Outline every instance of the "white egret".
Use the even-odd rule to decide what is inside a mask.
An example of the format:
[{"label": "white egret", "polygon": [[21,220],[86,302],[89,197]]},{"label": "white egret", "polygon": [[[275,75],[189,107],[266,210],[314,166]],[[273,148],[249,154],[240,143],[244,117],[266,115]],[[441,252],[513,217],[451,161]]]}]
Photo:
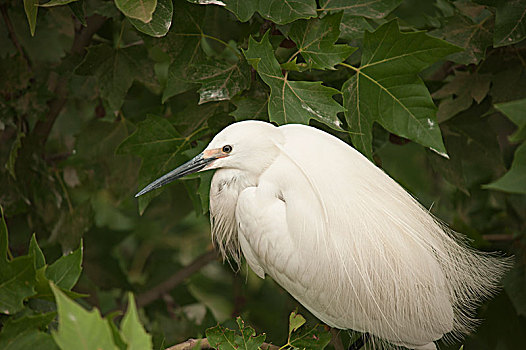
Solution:
[{"label": "white egret", "polygon": [[210,188],[210,211],[213,239],[223,256],[230,255],[239,261],[242,253],[251,269],[261,278],[269,275],[317,317],[331,327],[367,332],[374,337],[376,347],[403,346],[412,349],[436,349],[434,342],[447,334],[460,335],[469,332],[476,322],[473,318],[476,306],[497,291],[498,282],[508,265],[508,261],[491,254],[475,251],[437,220],[397,183],[357,151],[336,137],[312,127],[301,125],[285,125],[278,127],[259,121],[243,121],[228,126],[215,137],[201,154],[145,187],[138,196],[188,174],[209,169],[216,169]]}]

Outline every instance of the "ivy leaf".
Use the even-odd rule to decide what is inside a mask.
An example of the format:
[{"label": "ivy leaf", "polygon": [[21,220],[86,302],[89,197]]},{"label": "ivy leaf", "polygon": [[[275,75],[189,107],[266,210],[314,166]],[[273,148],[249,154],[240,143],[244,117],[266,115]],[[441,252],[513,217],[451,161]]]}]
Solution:
[{"label": "ivy leaf", "polygon": [[27,298],[35,294],[35,267],[33,257],[28,255],[15,258],[16,259],[8,260],[8,232],[2,209],[0,208],[1,213],[0,228],[0,313],[7,314],[13,314],[23,309],[23,301]]},{"label": "ivy leaf", "polygon": [[170,28],[172,23],[173,11],[173,4],[171,0],[158,0],[158,2],[154,12],[153,13],[151,21],[146,23],[138,19],[130,18],[128,16],[128,19],[137,30],[153,37],[161,37],[167,34]]},{"label": "ivy leaf", "polygon": [[295,313],[297,312],[292,312],[289,317],[289,336],[303,325],[307,322],[306,321],[305,319],[302,315]]},{"label": "ivy leaf", "polygon": [[206,330],[206,336],[210,344],[215,348],[219,350],[258,350],[263,343],[267,335],[263,334],[257,336],[253,328],[244,325],[244,322],[239,316],[236,320],[239,328],[240,334],[238,334],[234,331],[223,327],[219,325],[215,327]]},{"label": "ivy leaf", "polygon": [[45,275],[50,280],[57,286],[67,290],[71,290],[78,280],[80,276],[82,269],[81,265],[83,253],[82,240],[79,248],[67,255],[62,256],[47,268]]},{"label": "ivy leaf", "polygon": [[343,0],[320,0],[320,6],[322,11],[333,11],[335,12],[343,10],[345,14],[377,19],[383,18],[386,16],[398,6],[399,6],[402,0],[384,0],[380,1],[376,0],[357,0],[353,1]]},{"label": "ivy leaf", "polygon": [[511,167],[507,173],[497,180],[489,184],[483,186],[483,188],[503,191],[506,192],[522,194],[526,194],[526,141],[519,146],[515,152],[513,161]]},{"label": "ivy leaf", "polygon": [[115,0],[115,4],[118,9],[127,17],[139,20],[145,23],[151,22],[153,13],[157,5],[157,0]]},{"label": "ivy leaf", "polygon": [[489,91],[491,80],[491,75],[487,74],[480,74],[477,72],[471,73],[467,72],[455,71],[455,77],[441,88],[433,93],[432,97],[436,99],[441,99],[437,115],[438,122],[442,122],[467,109],[472,105],[473,100],[480,104]]},{"label": "ivy leaf", "polygon": [[290,338],[290,343],[294,349],[322,350],[328,345],[331,340],[331,336],[330,332],[326,331],[322,325],[318,325],[310,329],[305,327],[300,328],[299,331],[293,332]]},{"label": "ivy leaf", "polygon": [[415,141],[444,155],[446,152],[436,118],[436,108],[426,87],[417,74],[424,68],[446,55],[459,51],[457,47],[438,39],[429,37],[422,32],[410,33],[401,33],[395,20],[381,26],[373,33],[365,32],[361,68],[352,68],[357,72],[343,86],[344,105],[347,109],[346,116],[351,132],[351,139],[354,146],[368,157],[372,158],[372,131],[373,123],[377,122],[390,132]]},{"label": "ivy leaf", "polygon": [[119,49],[114,49],[106,44],[99,45],[90,47],[86,56],[81,64],[76,68],[75,73],[81,75],[97,77],[101,96],[107,101],[108,105],[112,112],[118,111],[122,105],[125,97],[134,80],[139,78],[143,75],[144,67],[149,67],[149,64],[144,62],[146,58],[147,54],[143,46],[135,46]]},{"label": "ivy leaf", "polygon": [[340,130],[340,122],[336,115],[345,109],[331,97],[340,92],[335,89],[323,86],[321,82],[289,81],[287,75],[283,75],[269,40],[268,30],[258,44],[251,36],[249,43],[248,50],[244,51],[247,61],[255,68],[262,79],[271,89],[268,105],[269,120],[280,124],[295,123],[308,124],[310,119],[315,119],[335,129]]},{"label": "ivy leaf", "polygon": [[35,36],[36,25],[36,21],[37,17],[39,0],[24,0],[24,8],[26,15],[30,28],[31,36]]},{"label": "ivy leaf", "polygon": [[508,117],[512,122],[518,126],[518,130],[514,134],[509,137],[510,141],[515,142],[526,141],[526,99],[519,100],[505,103],[495,104],[494,107],[500,111]]},{"label": "ivy leaf", "polygon": [[[316,16],[316,0],[222,0],[228,10],[235,14],[240,21],[245,22],[249,20],[256,11],[263,17],[277,24],[286,24],[294,21],[298,19],[304,19],[311,18]],[[209,2],[213,4],[216,2]]]},{"label": "ivy leaf", "polygon": [[152,340],[150,335],[146,333],[139,320],[134,297],[132,293],[128,293],[128,308],[126,313],[122,320],[121,329],[121,334],[123,339],[128,345],[127,350],[145,350],[152,349]]},{"label": "ivy leaf", "polygon": [[[121,154],[132,153],[142,158],[142,164],[139,175],[139,189],[180,165],[188,159],[182,152],[190,148],[190,143],[196,140],[206,128],[203,128],[186,137],[178,133],[172,124],[166,119],[152,115],[148,115],[146,119],[138,124],[136,131],[121,143],[116,152]],[[142,214],[151,200],[164,190],[161,188],[139,197],[139,212]],[[207,115],[206,111],[203,115]]]},{"label": "ivy leaf", "polygon": [[296,21],[291,27],[289,32],[289,36],[296,44],[298,49],[297,53],[301,53],[309,68],[322,69],[334,69],[335,65],[342,62],[353,53],[357,49],[346,45],[334,45],[340,34],[339,28],[342,17],[342,13],[338,13],[333,15],[328,15],[321,19],[316,19]]},{"label": "ivy leaf", "polygon": [[195,82],[201,83],[201,87],[198,91],[200,96],[199,103],[200,104],[212,101],[216,101],[229,100],[240,92],[249,88],[250,82],[250,72],[249,67],[243,59],[233,64],[226,62],[214,60],[208,60],[208,61],[190,66],[187,75]]},{"label": "ivy leaf", "polygon": [[475,2],[497,8],[496,11],[495,27],[493,41],[493,46],[498,47],[510,45],[520,42],[525,38],[526,32],[526,0],[478,0]]},{"label": "ivy leaf", "polygon": [[486,48],[492,44],[492,34],[494,23],[493,17],[489,13],[488,16],[479,22],[474,21],[461,15],[457,15],[446,19],[444,25],[439,29],[430,32],[430,35],[440,38],[460,47],[464,48],[464,51],[451,54],[447,59],[463,64],[468,64],[473,63],[478,64],[485,56]]}]

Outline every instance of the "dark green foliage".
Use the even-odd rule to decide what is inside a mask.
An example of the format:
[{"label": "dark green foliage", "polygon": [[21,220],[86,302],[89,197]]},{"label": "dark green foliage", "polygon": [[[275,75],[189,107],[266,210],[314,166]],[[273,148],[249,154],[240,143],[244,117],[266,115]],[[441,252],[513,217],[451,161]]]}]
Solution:
[{"label": "dark green foliage", "polygon": [[[163,349],[191,338],[208,337],[209,343],[223,349],[258,349],[270,343],[293,349],[331,349],[329,334],[306,309],[288,316],[299,304],[270,279],[260,280],[243,264],[237,274],[207,251],[212,250],[207,212],[211,171],[185,178],[137,199],[133,196],[140,188],[199,153],[217,132],[234,121],[257,119],[279,124],[292,123],[310,124],[333,134],[358,149],[410,191],[429,210],[480,249],[515,254],[515,266],[504,280],[502,293],[480,308],[481,326],[464,341],[464,349],[520,349],[526,347],[526,249],[526,27],[526,0],[481,0],[282,0],[80,0],[22,1],[6,0],[0,4],[0,201],[0,349],[72,349],[83,343],[85,349]],[[439,344],[442,349],[459,349],[461,343]],[[352,339],[342,331],[344,346]]]}]

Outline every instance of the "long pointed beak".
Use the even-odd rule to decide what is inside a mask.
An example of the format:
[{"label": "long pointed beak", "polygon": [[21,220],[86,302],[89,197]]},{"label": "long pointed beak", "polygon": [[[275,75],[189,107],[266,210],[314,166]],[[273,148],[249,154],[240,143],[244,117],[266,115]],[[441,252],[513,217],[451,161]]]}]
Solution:
[{"label": "long pointed beak", "polygon": [[144,194],[167,184],[177,179],[182,177],[202,170],[209,164],[219,157],[213,156],[205,156],[205,151],[187,162],[168,173],[159,178],[151,183],[145,187],[134,196],[138,197]]}]

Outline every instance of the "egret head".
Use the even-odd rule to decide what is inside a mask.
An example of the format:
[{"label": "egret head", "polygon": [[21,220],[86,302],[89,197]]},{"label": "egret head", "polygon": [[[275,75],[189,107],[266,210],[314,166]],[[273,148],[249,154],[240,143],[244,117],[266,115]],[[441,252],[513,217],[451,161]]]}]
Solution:
[{"label": "egret head", "polygon": [[208,145],[205,150],[192,159],[156,180],[148,185],[137,194],[136,197],[160,187],[186,175],[204,170],[224,168],[235,169],[251,173],[259,174],[269,165],[279,152],[279,150],[276,145],[282,143],[281,137],[276,127],[269,123],[249,120],[232,124],[218,133]]}]

